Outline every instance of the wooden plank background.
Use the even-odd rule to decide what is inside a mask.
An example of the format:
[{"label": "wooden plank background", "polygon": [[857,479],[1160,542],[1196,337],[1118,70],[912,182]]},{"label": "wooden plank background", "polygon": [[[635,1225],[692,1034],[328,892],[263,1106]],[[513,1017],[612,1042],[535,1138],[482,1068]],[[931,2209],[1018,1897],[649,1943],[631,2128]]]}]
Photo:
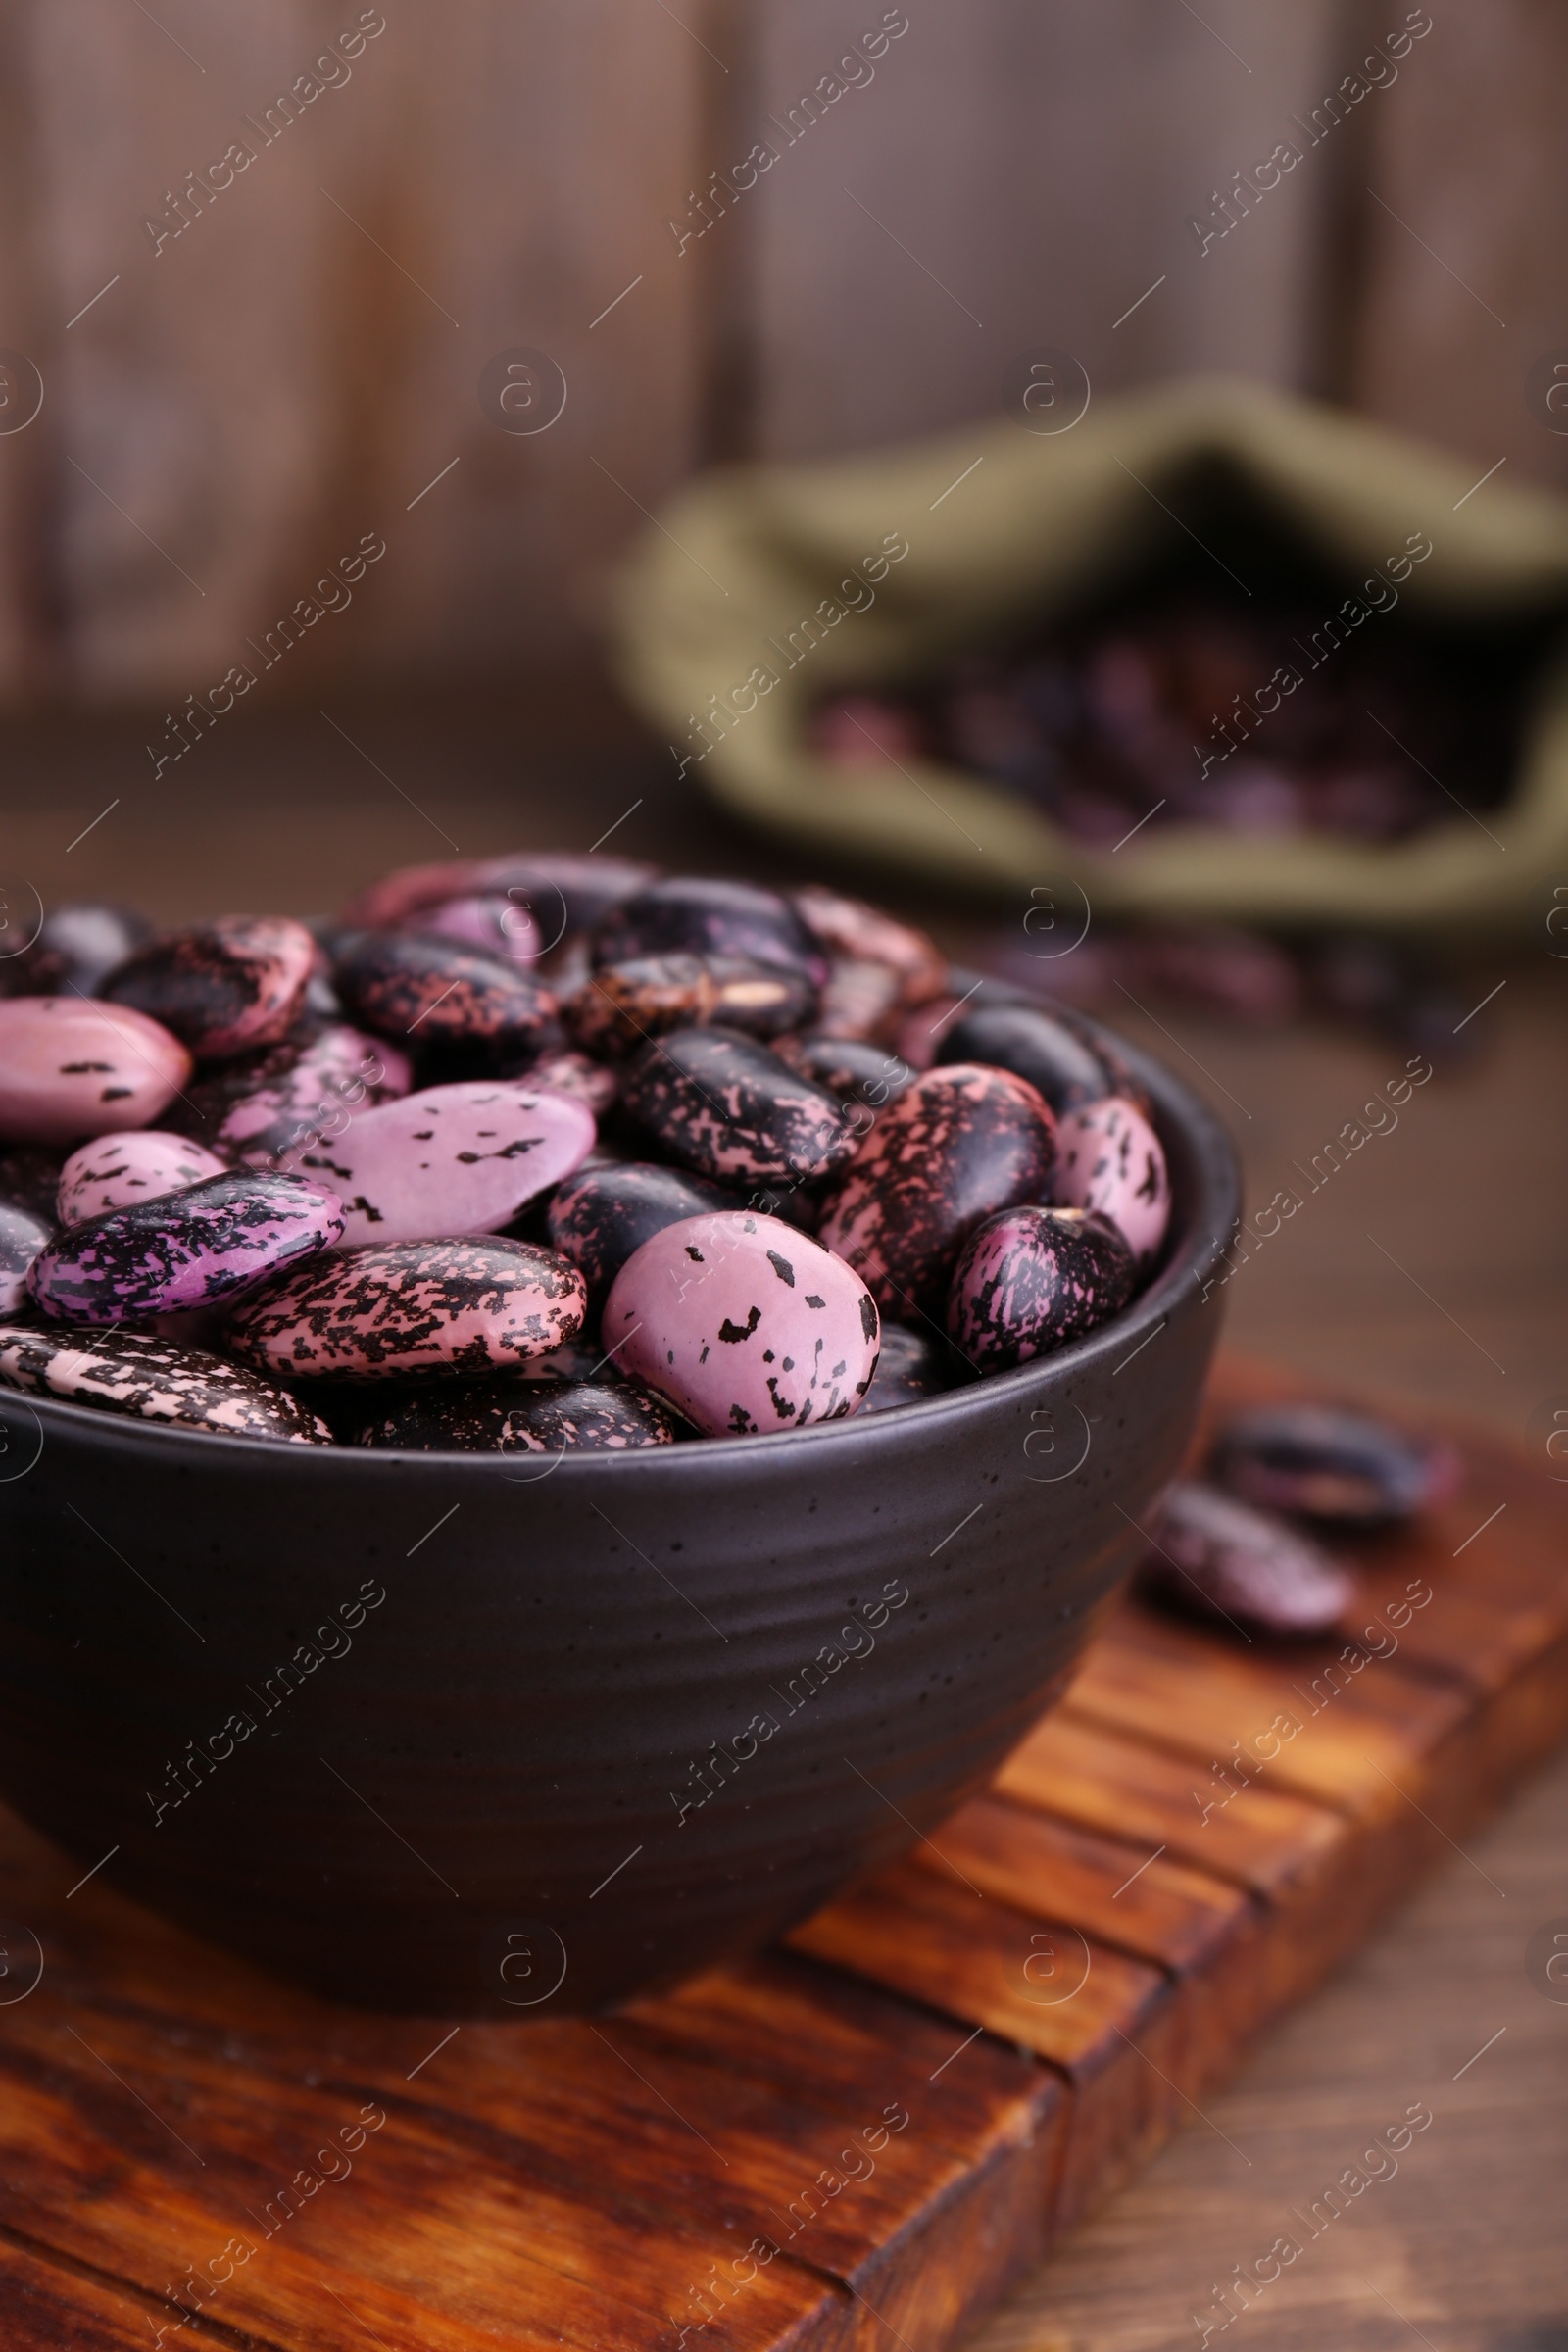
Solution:
[{"label": "wooden plank background", "polygon": [[[1568,450],[1529,387],[1568,332],[1561,267],[1568,190],[1559,127],[1568,81],[1568,23],[1544,0],[1437,13],[1431,33],[1224,238],[1200,253],[1188,220],[1310,114],[1406,12],[1390,0],[971,0],[936,9],[867,0],[275,0],[266,11],[212,11],[199,0],[13,0],[0,19],[0,346],[42,375],[44,408],[24,431],[0,430],[0,699],[172,700],[216,682],[367,531],[385,538],[389,557],[288,656],[287,697],[309,697],[323,678],[545,674],[592,645],[606,565],[676,480],[714,457],[821,454],[944,427],[1004,405],[1026,348],[1052,343],[1079,357],[1099,395],[1167,375],[1222,368],[1337,396],[1523,474],[1563,481]],[[547,352],[569,387],[561,420],[538,435],[502,432],[477,396],[485,362],[518,347]],[[158,250],[144,224],[240,138],[255,158]],[[287,89],[317,89],[269,140],[265,111]],[[744,188],[744,160],[760,141],[776,158]]]}]

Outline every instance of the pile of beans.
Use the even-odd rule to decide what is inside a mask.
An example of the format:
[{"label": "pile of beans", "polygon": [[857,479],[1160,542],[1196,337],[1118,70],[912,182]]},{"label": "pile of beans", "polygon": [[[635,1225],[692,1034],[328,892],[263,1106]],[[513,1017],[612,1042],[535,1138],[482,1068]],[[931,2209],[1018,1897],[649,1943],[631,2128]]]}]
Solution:
[{"label": "pile of beans", "polygon": [[1170,1208],[1164,1157],[1141,1091],[1110,1051],[1076,1022],[988,985],[960,1002],[932,941],[873,907],[815,887],[791,894],[600,858],[537,855],[403,869],[372,885],[333,923],[234,915],[165,933],[113,906],[61,906],[0,977],[0,1384],[185,1428],[306,1444],[547,1452],[782,1431],[903,1404],[1058,1348],[1122,1310],[1158,1262]]},{"label": "pile of beans", "polygon": [[933,760],[983,776],[1028,800],[1070,836],[1108,850],[1132,829],[1200,823],[1279,839],[1319,833],[1389,842],[1457,818],[1451,785],[1469,808],[1496,807],[1507,795],[1517,762],[1521,682],[1479,657],[1458,662],[1377,622],[1354,637],[1342,617],[1325,636],[1321,614],[1308,607],[1256,611],[1182,590],[1130,605],[1115,617],[1051,632],[1015,650],[972,655],[906,694],[868,693],[831,699],[813,718],[812,748],[846,769],[886,776],[889,764]]},{"label": "pile of beans", "polygon": [[1143,1581],[1146,1591],[1184,1613],[1221,1621],[1250,1640],[1249,1628],[1276,1639],[1317,1639],[1348,1623],[1361,1589],[1351,1564],[1321,1544],[1320,1538],[1366,1536],[1401,1526],[1454,1498],[1464,1481],[1463,1463],[1447,1441],[1402,1430],[1355,1410],[1319,1402],[1287,1401],[1246,1410],[1223,1423],[1210,1449],[1205,1479],[1175,1482],[1158,1501]]}]

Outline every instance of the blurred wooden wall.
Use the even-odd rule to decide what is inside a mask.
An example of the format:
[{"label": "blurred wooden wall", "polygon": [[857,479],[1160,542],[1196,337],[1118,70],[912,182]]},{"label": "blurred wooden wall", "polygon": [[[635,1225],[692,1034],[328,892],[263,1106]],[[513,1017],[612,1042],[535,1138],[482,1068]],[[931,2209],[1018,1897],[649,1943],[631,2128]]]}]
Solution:
[{"label": "blurred wooden wall", "polygon": [[[259,656],[280,616],[333,600],[268,675],[270,692],[306,693],[330,676],[535,676],[576,662],[592,636],[606,565],[678,479],[715,458],[831,453],[954,424],[1015,398],[1023,353],[1048,345],[1075,354],[1099,397],[1162,375],[1224,368],[1343,399],[1519,474],[1562,482],[1568,459],[1542,374],[1567,347],[1567,17],[1547,0],[1433,1],[1430,30],[1313,145],[1312,114],[1408,15],[1400,0],[339,0],[217,9],[199,0],[10,0],[0,15],[0,694],[12,705],[54,695],[179,705]],[[485,365],[520,348],[544,353],[565,381],[565,410],[545,431],[513,431],[479,394]],[[1302,159],[1203,250],[1190,222],[1288,139]],[[387,552],[341,592],[317,586],[366,533]],[[42,410],[17,431],[29,369],[43,382]],[[235,141],[253,158],[214,194]]]}]

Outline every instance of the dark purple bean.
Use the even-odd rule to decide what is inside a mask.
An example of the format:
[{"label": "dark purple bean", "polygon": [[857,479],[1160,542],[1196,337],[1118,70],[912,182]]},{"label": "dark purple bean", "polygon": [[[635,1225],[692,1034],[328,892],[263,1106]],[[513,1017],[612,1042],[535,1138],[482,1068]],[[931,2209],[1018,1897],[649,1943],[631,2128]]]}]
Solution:
[{"label": "dark purple bean", "polygon": [[1057,1114],[1119,1092],[1114,1072],[1077,1026],[1058,1013],[1020,1004],[979,1004],[960,1015],[943,1034],[936,1055],[937,1066],[969,1061],[1008,1070],[1028,1080]]},{"label": "dark purple bean", "polygon": [[860,1409],[865,1412],[895,1409],[939,1393],[949,1386],[945,1357],[934,1334],[928,1338],[909,1328],[884,1319],[881,1324],[881,1347],[876,1368]]},{"label": "dark purple bean", "polygon": [[611,907],[596,926],[591,947],[596,965],[619,963],[643,956],[681,953],[737,956],[798,974],[819,988],[827,977],[828,959],[794,906],[777,892],[745,882],[704,877],[665,877]]},{"label": "dark purple bean", "polygon": [[1148,1587],[1180,1609],[1272,1636],[1304,1639],[1331,1634],[1357,1595],[1357,1580],[1300,1531],[1210,1485],[1182,1481],[1169,1489],[1149,1527],[1155,1545],[1144,1566]]},{"label": "dark purple bean", "polygon": [[1446,1443],[1419,1438],[1359,1413],[1316,1404],[1287,1403],[1256,1408],[1232,1418],[1222,1430],[1211,1454],[1210,1475],[1250,1503],[1349,1527],[1371,1528],[1396,1522],[1451,1497],[1463,1474],[1456,1453]]}]

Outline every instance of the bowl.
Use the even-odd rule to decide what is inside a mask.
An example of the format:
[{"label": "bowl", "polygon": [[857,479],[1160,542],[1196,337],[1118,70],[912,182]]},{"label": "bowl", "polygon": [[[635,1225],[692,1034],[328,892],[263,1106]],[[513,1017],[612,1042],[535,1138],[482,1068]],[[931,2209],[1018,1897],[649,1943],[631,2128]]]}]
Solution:
[{"label": "bowl", "polygon": [[1174,1216],[1163,1267],[1126,1313],[1058,1354],[915,1404],[798,1432],[608,1455],[421,1455],[284,1446],[161,1428],[52,1400],[0,1394],[0,1791],[99,1879],[267,1969],[337,1999],[407,2012],[537,2018],[596,2008],[764,1944],[858,1875],[883,1866],[975,1791],[1063,1688],[1140,1545],[1136,1522],[1187,1448],[1221,1310],[1208,1292],[1238,1207],[1234,1155],[1218,1124],[1163,1067],[1117,1043],[1152,1101],[1173,1176]]}]

